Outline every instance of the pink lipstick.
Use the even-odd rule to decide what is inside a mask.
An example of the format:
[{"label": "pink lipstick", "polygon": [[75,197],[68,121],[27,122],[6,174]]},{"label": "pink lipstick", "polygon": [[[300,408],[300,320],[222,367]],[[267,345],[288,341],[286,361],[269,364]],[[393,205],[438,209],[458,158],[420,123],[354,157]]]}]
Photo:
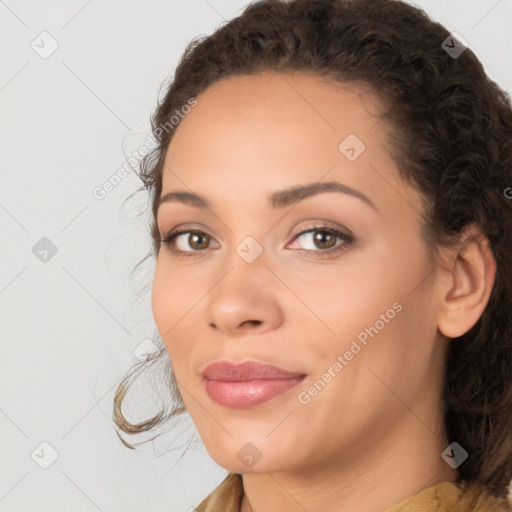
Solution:
[{"label": "pink lipstick", "polygon": [[282,394],[296,386],[305,378],[305,374],[290,372],[273,365],[251,361],[235,364],[228,361],[217,361],[207,366],[202,373],[204,385],[207,393],[213,401],[226,407],[235,408],[250,408],[266,402]]}]

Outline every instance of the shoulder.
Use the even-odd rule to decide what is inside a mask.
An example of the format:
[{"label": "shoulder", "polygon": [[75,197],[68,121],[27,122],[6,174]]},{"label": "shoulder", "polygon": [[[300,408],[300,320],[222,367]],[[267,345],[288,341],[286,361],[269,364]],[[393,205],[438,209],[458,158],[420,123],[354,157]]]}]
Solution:
[{"label": "shoulder", "polygon": [[509,500],[505,498],[499,498],[491,494],[485,486],[477,482],[469,484],[460,484],[452,482],[442,482],[423,490],[417,494],[384,511],[385,512],[504,512],[512,512],[512,506]]},{"label": "shoulder", "polygon": [[512,504],[508,498],[499,498],[490,493],[489,489],[485,486],[477,482],[473,482],[461,490],[460,501],[459,499],[461,512],[466,511],[477,512],[481,511],[486,512],[512,512]]}]

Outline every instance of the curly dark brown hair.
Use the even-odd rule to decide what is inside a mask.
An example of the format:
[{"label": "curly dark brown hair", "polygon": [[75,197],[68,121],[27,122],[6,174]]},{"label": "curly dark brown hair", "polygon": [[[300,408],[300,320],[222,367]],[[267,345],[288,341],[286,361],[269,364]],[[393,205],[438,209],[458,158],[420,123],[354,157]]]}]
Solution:
[{"label": "curly dark brown hair", "polygon": [[[388,107],[381,118],[386,120],[392,142],[390,151],[404,180],[420,191],[426,214],[422,233],[427,247],[437,256],[439,247],[456,243],[464,227],[476,223],[487,238],[497,265],[495,281],[488,304],[477,323],[465,335],[451,339],[446,364],[444,411],[448,439],[456,440],[470,455],[458,469],[463,480],[483,483],[496,496],[505,498],[512,476],[512,190],[512,109],[509,95],[487,76],[481,63],[468,47],[458,57],[447,52],[443,43],[451,33],[420,9],[398,0],[261,0],[248,5],[239,16],[223,24],[211,35],[198,37],[189,43],[165,92],[151,118],[152,132],[160,142],[141,162],[140,173],[144,190],[152,193],[152,256],[158,256],[160,240],[156,218],[157,205],[162,189],[162,173],[167,149],[175,129],[160,129],[184,105],[218,80],[237,75],[249,75],[264,71],[297,71],[353,84],[375,93]],[[131,424],[121,412],[122,402],[134,378],[158,361],[169,359],[160,339],[160,351],[132,369],[119,385],[114,400],[114,422],[123,433],[133,434],[151,430],[185,411],[173,373],[168,365],[168,384],[176,405],[141,423]]]}]

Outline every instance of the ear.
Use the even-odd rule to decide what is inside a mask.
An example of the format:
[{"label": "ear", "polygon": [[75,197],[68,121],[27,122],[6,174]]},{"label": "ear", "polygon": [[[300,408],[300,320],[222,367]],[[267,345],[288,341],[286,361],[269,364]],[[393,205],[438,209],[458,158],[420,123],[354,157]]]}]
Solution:
[{"label": "ear", "polygon": [[482,314],[488,302],[495,281],[496,263],[487,239],[478,226],[470,225],[463,230],[460,242],[455,249],[448,250],[449,254],[440,270],[442,276],[440,280],[440,306],[438,320],[438,328],[441,333],[449,338],[455,338],[461,336],[470,330],[476,323]]}]

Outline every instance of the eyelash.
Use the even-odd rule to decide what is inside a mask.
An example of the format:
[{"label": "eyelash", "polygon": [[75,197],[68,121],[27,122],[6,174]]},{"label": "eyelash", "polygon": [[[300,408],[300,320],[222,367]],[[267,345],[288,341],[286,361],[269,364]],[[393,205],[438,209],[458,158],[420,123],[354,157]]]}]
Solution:
[{"label": "eyelash", "polygon": [[[293,242],[302,235],[312,232],[326,232],[343,240],[345,243],[339,245],[329,249],[325,250],[320,249],[316,250],[301,249],[308,253],[319,253],[322,255],[331,255],[342,251],[349,247],[354,242],[354,238],[349,235],[334,228],[323,226],[315,226],[300,232],[293,238],[292,242]],[[174,243],[175,238],[182,234],[191,234],[206,235],[207,238],[213,238],[203,231],[189,228],[177,228],[164,238],[159,240],[159,242],[167,247],[171,251],[179,257],[186,258],[196,256],[205,250],[195,251],[182,251],[175,248]]]}]

